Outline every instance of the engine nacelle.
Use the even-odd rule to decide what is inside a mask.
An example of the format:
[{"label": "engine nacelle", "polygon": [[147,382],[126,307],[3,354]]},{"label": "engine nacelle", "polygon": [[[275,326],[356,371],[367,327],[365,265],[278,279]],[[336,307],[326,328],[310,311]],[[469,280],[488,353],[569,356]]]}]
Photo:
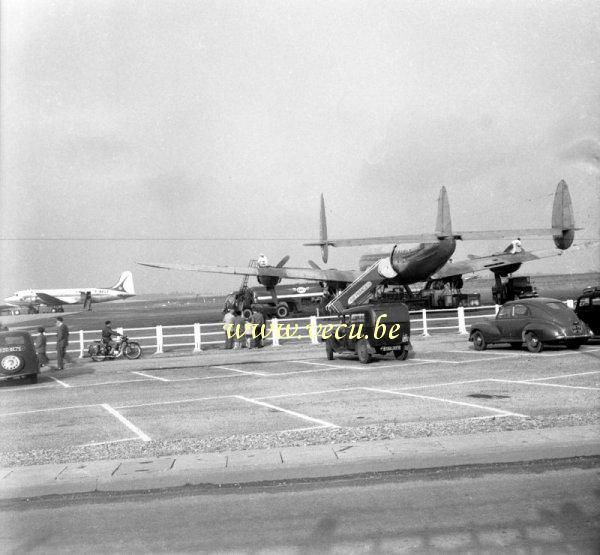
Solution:
[{"label": "engine nacelle", "polygon": [[506,277],[511,274],[517,271],[521,267],[521,263],[516,263],[514,264],[506,265],[499,267],[493,269],[492,272],[496,275],[502,277]]},{"label": "engine nacelle", "polygon": [[264,276],[258,275],[257,278],[258,283],[262,285],[267,289],[273,289],[281,280],[281,278],[274,276]]},{"label": "engine nacelle", "polygon": [[553,235],[553,239],[555,244],[558,249],[564,250],[568,249],[572,245],[574,238],[576,232],[572,229],[563,230],[561,235]]}]

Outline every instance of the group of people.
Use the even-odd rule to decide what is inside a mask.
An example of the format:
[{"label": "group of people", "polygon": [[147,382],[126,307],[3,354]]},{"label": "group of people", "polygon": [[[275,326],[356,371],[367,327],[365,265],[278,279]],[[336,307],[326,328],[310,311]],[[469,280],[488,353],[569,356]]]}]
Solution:
[{"label": "group of people", "polygon": [[[66,359],[68,360],[66,352],[69,341],[69,331],[68,326],[64,323],[63,318],[59,316],[56,319],[56,341],[57,363],[56,370],[58,371],[63,370]],[[41,367],[49,365],[49,360],[46,353],[46,349],[47,339],[45,333],[45,328],[40,326],[36,329],[38,333],[34,340],[34,344],[37,356]]]},{"label": "group of people", "polygon": [[225,311],[223,328],[225,333],[225,349],[258,348],[263,347],[265,317],[262,312],[254,307],[249,318],[245,318],[240,311],[230,308]]}]

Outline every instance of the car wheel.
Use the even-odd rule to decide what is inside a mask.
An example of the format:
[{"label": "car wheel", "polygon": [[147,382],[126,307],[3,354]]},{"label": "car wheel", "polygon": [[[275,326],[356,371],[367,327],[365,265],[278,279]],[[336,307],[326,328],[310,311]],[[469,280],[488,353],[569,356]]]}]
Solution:
[{"label": "car wheel", "polygon": [[332,339],[331,337],[327,339],[325,347],[326,347],[326,355],[328,360],[333,360],[334,358],[333,337]]},{"label": "car wheel", "polygon": [[543,345],[537,335],[533,332],[528,332],[525,336],[525,342],[528,350],[533,353],[540,353],[543,349]]},{"label": "car wheel", "polygon": [[518,350],[520,350],[522,346],[522,342],[511,342],[510,345],[511,349]]},{"label": "car wheel", "polygon": [[0,359],[1,372],[8,375],[15,374],[18,372],[24,367],[25,363],[24,358],[18,355],[14,354],[7,354]]},{"label": "car wheel", "polygon": [[367,340],[361,338],[356,344],[356,352],[358,356],[360,362],[364,364],[368,364],[371,360],[371,355],[368,350]]},{"label": "car wheel", "polygon": [[285,303],[281,303],[277,305],[276,309],[276,313],[278,318],[286,318],[289,314],[289,308],[287,304]]},{"label": "car wheel", "polygon": [[474,349],[478,351],[482,351],[486,349],[487,348],[487,344],[483,335],[480,331],[476,331],[472,334],[472,338]]},{"label": "car wheel", "polygon": [[578,341],[566,341],[566,345],[567,349],[576,350],[580,348],[582,344],[582,342]]},{"label": "car wheel", "polygon": [[400,351],[394,351],[394,355],[397,360],[405,361],[408,357],[408,349],[404,348]]}]

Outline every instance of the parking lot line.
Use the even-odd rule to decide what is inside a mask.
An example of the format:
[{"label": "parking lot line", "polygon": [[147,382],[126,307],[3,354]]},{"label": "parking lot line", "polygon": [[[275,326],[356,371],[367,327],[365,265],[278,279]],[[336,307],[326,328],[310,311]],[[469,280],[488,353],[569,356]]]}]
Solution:
[{"label": "parking lot line", "polygon": [[139,440],[139,437],[129,437],[131,438],[126,438],[101,442],[93,442],[79,445],[76,447],[87,447],[103,445],[123,442],[130,441],[135,441]]},{"label": "parking lot line", "polygon": [[198,398],[191,398],[168,401],[161,401],[145,403],[129,405],[123,405],[115,407],[117,409],[134,408],[149,406],[155,406],[173,404],[195,402],[213,400],[218,400],[232,398],[236,396],[232,395],[226,395],[224,396],[214,396]]},{"label": "parking lot line", "polygon": [[233,397],[235,397],[242,400],[259,405],[269,408],[292,415],[304,420],[318,424],[322,425],[324,427],[334,428],[338,428],[340,426],[318,419],[314,418],[304,414],[293,411],[261,401],[254,399],[245,397],[243,396],[237,395]]},{"label": "parking lot line", "polygon": [[27,414],[55,411],[75,409],[96,407],[100,405],[96,403],[92,404],[84,405],[69,406],[61,407],[53,407],[47,408],[22,411],[8,413],[4,413],[0,414],[0,417],[7,416],[13,416]]},{"label": "parking lot line", "polygon": [[253,399],[258,400],[272,399],[281,398],[294,397],[323,394],[357,390],[362,389],[359,387],[351,387],[349,388],[343,388],[314,391],[298,393],[290,393],[267,396],[257,397]]},{"label": "parking lot line", "polygon": [[63,387],[68,388],[72,387],[72,386],[52,376],[48,376],[49,378],[63,386]]},{"label": "parking lot line", "polygon": [[431,388],[436,387],[440,387],[452,385],[459,385],[473,383],[477,383],[482,382],[489,381],[489,378],[483,378],[481,379],[465,380],[450,382],[429,384],[427,385],[412,386],[399,388],[395,388],[391,391],[404,391],[409,390]]},{"label": "parking lot line", "polygon": [[568,374],[565,374],[553,376],[541,378],[533,378],[527,381],[533,382],[555,379],[559,379],[571,377],[575,377],[579,376],[596,374],[600,373],[600,371],[587,371],[589,372],[584,372]]},{"label": "parking lot line", "polygon": [[165,382],[167,382],[171,381],[171,380],[150,375],[144,372],[138,371],[133,371],[130,373],[136,374],[141,376],[146,377]]},{"label": "parking lot line", "polygon": [[521,380],[495,379],[490,379],[490,381],[505,383],[510,383],[530,385],[541,386],[575,389],[589,390],[593,390],[600,391],[599,387],[572,386],[571,385],[559,384]]},{"label": "parking lot line", "polygon": [[143,432],[112,407],[108,404],[104,403],[99,406],[101,406],[110,413],[114,416],[121,422],[129,429],[135,433],[141,440],[146,442],[151,441],[151,438]]},{"label": "parking lot line", "polygon": [[400,391],[390,390],[375,388],[364,387],[365,390],[395,395],[406,396],[428,400],[438,401],[440,402],[465,406],[482,409],[504,415],[509,416],[513,416],[526,418],[529,416],[523,414],[515,413],[506,410],[483,406],[481,405],[446,399],[436,397],[419,395]]},{"label": "parking lot line", "polygon": [[213,366],[210,368],[214,368],[226,370],[243,374],[252,375],[264,376],[268,376],[268,374],[259,372],[247,371],[233,368],[224,366]]}]

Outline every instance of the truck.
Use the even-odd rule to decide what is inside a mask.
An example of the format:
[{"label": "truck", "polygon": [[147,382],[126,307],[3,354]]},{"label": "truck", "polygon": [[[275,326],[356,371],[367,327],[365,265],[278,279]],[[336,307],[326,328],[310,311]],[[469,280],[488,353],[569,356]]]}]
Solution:
[{"label": "truck", "polygon": [[492,288],[492,294],[495,303],[501,305],[508,301],[519,299],[538,297],[538,292],[532,281],[530,276],[526,276],[508,277],[504,282],[501,276],[495,273],[495,279],[496,283]]}]

